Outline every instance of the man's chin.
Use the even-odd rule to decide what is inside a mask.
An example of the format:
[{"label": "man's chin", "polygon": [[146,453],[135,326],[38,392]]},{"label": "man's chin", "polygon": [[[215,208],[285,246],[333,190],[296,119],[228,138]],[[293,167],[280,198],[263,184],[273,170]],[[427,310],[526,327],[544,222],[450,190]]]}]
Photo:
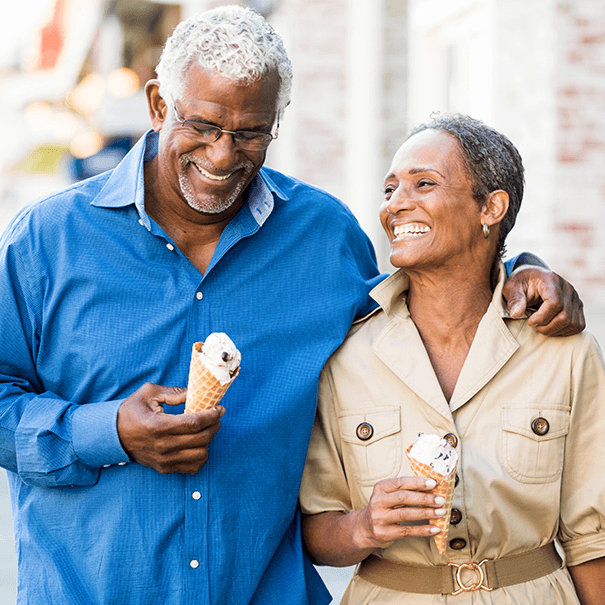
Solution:
[{"label": "man's chin", "polygon": [[226,198],[200,198],[188,195],[184,196],[187,203],[192,209],[201,214],[208,215],[216,215],[224,213],[234,205],[238,199],[239,195],[235,193]]}]

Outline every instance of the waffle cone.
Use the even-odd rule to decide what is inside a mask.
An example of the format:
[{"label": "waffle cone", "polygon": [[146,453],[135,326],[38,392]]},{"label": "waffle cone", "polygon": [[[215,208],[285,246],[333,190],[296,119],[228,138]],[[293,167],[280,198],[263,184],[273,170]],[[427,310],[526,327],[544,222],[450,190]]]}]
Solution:
[{"label": "waffle cone", "polygon": [[239,373],[239,367],[228,383],[221,385],[220,381],[203,365],[198,355],[204,343],[202,342],[195,342],[192,350],[188,383],[185,413],[193,413],[214,407],[220,402],[227,390]]},{"label": "waffle cone", "polygon": [[440,528],[441,532],[432,537],[435,541],[439,554],[444,555],[446,550],[447,534],[450,522],[455,480],[455,469],[453,469],[449,475],[445,476],[439,473],[435,472],[433,468],[428,465],[419,462],[408,455],[412,445],[407,448],[406,453],[410,466],[414,476],[424,476],[435,480],[438,485],[428,493],[441,496],[446,499],[442,508],[446,509],[446,514],[441,518],[429,520],[429,524]]}]

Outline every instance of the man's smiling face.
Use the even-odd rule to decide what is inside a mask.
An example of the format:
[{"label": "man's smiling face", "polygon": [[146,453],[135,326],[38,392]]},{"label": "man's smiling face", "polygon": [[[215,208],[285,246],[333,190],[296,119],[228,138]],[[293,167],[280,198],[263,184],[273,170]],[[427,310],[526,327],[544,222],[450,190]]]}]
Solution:
[{"label": "man's smiling face", "polygon": [[191,208],[202,214],[220,215],[235,206],[238,210],[243,203],[243,193],[263,164],[267,150],[257,151],[244,150],[237,146],[231,134],[225,133],[212,143],[201,143],[190,120],[207,123],[229,131],[248,131],[270,133],[277,116],[278,77],[274,74],[251,84],[238,83],[194,65],[187,73],[183,93],[179,99],[172,100],[168,99],[163,121],[159,124],[160,136],[158,176],[171,194],[179,197]]}]

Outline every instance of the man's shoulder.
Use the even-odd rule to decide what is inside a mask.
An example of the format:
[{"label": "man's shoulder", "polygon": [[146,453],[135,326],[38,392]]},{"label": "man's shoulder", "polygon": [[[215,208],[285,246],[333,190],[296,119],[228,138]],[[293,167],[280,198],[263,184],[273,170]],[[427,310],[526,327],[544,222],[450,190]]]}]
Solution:
[{"label": "man's shoulder", "polygon": [[9,225],[6,231],[15,233],[23,229],[30,230],[36,223],[48,229],[52,229],[62,226],[69,215],[78,212],[82,209],[90,208],[92,203],[104,187],[112,172],[107,172],[73,184],[61,190],[38,198],[18,212]]}]

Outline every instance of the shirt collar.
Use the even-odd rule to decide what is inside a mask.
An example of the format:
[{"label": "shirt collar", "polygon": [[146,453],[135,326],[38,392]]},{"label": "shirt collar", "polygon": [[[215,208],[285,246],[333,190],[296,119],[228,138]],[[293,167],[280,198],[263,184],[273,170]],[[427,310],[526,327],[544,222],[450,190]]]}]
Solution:
[{"label": "shirt collar", "polygon": [[[144,180],[144,163],[154,158],[158,153],[159,133],[149,129],[139,140],[114,170],[102,189],[91,205],[109,208],[121,208],[134,203],[142,220],[149,229],[151,221],[145,211],[144,202],[145,185]],[[248,201],[248,207],[254,219],[259,226],[263,225],[274,209],[274,194],[283,199],[288,198],[262,168],[250,185]]]},{"label": "shirt collar", "polygon": [[[405,293],[409,287],[409,279],[401,269],[395,272],[377,286],[370,292],[370,296],[377,302],[390,319],[397,315],[405,317],[409,317],[409,312],[407,306]],[[492,296],[492,303],[500,317],[510,318],[510,315],[506,303],[502,295],[502,291],[506,278],[506,269],[503,263],[499,262],[499,275],[497,283]]]}]

